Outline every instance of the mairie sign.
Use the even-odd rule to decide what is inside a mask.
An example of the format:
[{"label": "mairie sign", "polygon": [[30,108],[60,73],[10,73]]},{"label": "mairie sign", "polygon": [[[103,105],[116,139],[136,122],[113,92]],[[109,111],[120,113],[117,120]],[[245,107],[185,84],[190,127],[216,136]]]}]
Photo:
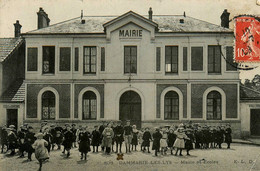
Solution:
[{"label": "mairie sign", "polygon": [[142,30],[119,30],[119,37],[142,37]]}]

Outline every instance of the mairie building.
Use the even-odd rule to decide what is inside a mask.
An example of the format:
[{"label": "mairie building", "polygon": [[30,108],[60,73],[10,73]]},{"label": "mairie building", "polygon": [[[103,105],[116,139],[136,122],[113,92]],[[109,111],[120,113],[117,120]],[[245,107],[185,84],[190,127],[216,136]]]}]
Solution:
[{"label": "mairie building", "polygon": [[36,127],[44,120],[53,123],[70,123],[87,124],[91,127],[104,121],[129,120],[138,127],[152,127],[185,123],[190,121],[204,125],[223,125],[230,123],[233,130],[233,136],[241,136],[240,103],[240,84],[239,73],[233,62],[233,54],[234,32],[228,27],[229,15],[225,10],[221,17],[221,26],[209,23],[186,15],[153,15],[151,7],[147,15],[143,16],[132,11],[126,13],[119,16],[83,16],[51,25],[49,17],[41,7],[38,13],[38,29],[22,34],[25,42],[25,79],[23,83],[25,88],[23,123],[28,123]]}]

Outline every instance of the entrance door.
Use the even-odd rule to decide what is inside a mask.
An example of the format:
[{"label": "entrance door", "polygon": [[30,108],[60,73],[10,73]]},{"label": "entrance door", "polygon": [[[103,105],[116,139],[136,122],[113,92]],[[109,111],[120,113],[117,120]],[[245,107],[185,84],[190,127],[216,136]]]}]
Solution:
[{"label": "entrance door", "polygon": [[251,135],[255,135],[260,136],[260,109],[251,109],[251,113],[250,124],[250,129]]},{"label": "entrance door", "polygon": [[14,125],[16,128],[17,130],[17,126],[18,118],[17,120],[18,109],[7,109],[7,127],[11,126],[9,125]]},{"label": "entrance door", "polygon": [[119,111],[120,109],[119,119],[123,121],[129,120],[131,121],[131,125],[135,125],[138,127],[136,128],[141,128],[141,99],[139,95],[136,92],[132,91],[128,91],[124,93],[123,93],[121,97],[120,98],[120,104]]}]

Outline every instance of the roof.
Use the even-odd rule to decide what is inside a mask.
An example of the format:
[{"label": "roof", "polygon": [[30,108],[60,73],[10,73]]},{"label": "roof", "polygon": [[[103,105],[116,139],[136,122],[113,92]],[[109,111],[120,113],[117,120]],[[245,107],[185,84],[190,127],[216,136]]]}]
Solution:
[{"label": "roof", "polygon": [[14,82],[3,94],[0,98],[0,102],[23,102],[25,99],[25,83],[23,83],[23,80],[18,80]]},{"label": "roof", "polygon": [[[25,33],[25,34],[73,34],[96,33],[104,33],[104,29],[103,25],[105,26],[109,23],[121,19],[125,15],[132,12],[131,11],[118,17],[116,16],[84,16],[85,24],[81,24],[81,19],[80,17],[69,20],[55,24],[49,26],[41,29],[35,30]],[[153,15],[153,19],[152,23],[158,24],[158,32],[173,32],[177,33],[188,32],[211,32],[215,33],[216,32],[232,33],[234,32],[230,29],[225,28],[218,25],[214,24],[187,16],[185,17],[182,15]],[[148,16],[140,16],[142,17],[148,20]],[[184,23],[180,23],[180,19],[184,19]],[[133,12],[131,13],[135,14],[139,16],[139,15]]]},{"label": "roof", "polygon": [[0,62],[2,62],[8,57],[23,43],[23,39],[21,38],[0,38]]},{"label": "roof", "polygon": [[243,100],[260,100],[260,92],[255,90],[241,85],[240,88],[240,99]]}]

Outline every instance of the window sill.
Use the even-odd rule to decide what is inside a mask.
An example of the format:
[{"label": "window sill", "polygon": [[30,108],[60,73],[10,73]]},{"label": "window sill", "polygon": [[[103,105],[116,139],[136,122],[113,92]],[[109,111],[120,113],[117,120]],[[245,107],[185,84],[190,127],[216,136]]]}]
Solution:
[{"label": "window sill", "polygon": [[208,73],[208,75],[222,75],[222,73]]},{"label": "window sill", "polygon": [[96,76],[98,74],[94,73],[83,73],[83,76]]},{"label": "window sill", "polygon": [[53,73],[42,73],[43,76],[55,76],[55,74]]},{"label": "window sill", "polygon": [[179,73],[177,73],[165,72],[165,75],[179,75]]}]

